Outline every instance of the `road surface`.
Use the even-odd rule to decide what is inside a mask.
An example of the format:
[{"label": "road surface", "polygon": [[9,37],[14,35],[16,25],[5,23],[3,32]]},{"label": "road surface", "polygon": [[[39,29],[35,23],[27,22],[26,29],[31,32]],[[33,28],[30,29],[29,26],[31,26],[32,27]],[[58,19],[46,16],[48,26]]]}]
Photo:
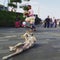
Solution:
[{"label": "road surface", "polygon": [[[60,60],[60,28],[42,28],[38,26],[37,29],[37,31],[32,33],[36,34],[35,35],[37,39],[37,41],[34,47],[20,54],[9,59],[7,60]],[[2,60],[2,57],[11,53],[10,51],[9,53],[9,49],[8,46],[13,45],[19,42],[24,42],[24,41],[20,36],[25,33],[26,30],[29,30],[26,28],[0,28],[0,60]]]}]

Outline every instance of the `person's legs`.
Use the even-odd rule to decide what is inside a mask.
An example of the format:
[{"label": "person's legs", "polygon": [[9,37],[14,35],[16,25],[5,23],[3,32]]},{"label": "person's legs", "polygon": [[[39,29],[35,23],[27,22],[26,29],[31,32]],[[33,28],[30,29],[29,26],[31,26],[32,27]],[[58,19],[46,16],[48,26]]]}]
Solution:
[{"label": "person's legs", "polygon": [[47,23],[47,28],[51,27],[50,26],[50,23]]},{"label": "person's legs", "polygon": [[31,29],[32,31],[36,31],[36,28],[34,24],[31,24]]},{"label": "person's legs", "polygon": [[45,29],[47,27],[47,23],[45,21],[44,26]]},{"label": "person's legs", "polygon": [[22,52],[24,50],[21,48],[17,48],[15,52],[17,53],[18,52]]}]

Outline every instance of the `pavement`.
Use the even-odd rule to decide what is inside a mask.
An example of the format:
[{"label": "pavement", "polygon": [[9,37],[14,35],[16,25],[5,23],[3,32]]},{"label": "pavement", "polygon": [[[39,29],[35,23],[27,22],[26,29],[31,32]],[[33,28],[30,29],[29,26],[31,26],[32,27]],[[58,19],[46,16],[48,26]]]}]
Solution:
[{"label": "pavement", "polygon": [[[25,51],[20,54],[13,57],[7,60],[60,60],[60,28],[59,27],[57,28],[43,28],[39,26],[37,26],[37,31],[35,32],[33,32],[37,39],[37,41],[34,47],[26,51]],[[0,28],[0,60],[2,60],[2,57],[11,53],[10,51],[9,53],[9,48],[7,48],[11,45],[14,45],[18,43],[19,42],[24,42],[24,41],[21,37],[21,35],[25,33],[27,29],[28,31],[28,28]]]}]

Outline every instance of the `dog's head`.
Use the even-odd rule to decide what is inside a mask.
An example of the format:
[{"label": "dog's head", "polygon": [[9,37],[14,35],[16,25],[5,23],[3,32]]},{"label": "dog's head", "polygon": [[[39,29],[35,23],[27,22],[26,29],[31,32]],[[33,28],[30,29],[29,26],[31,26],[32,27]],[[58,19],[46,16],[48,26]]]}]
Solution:
[{"label": "dog's head", "polygon": [[25,31],[27,32],[20,37],[24,38],[27,38],[33,36],[33,35],[32,31],[28,30],[30,31]]}]

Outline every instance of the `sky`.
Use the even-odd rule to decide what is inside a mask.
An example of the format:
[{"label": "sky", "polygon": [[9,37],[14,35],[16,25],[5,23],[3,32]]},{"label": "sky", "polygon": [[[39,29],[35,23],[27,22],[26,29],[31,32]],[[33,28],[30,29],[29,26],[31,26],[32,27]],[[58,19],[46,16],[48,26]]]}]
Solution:
[{"label": "sky", "polygon": [[[32,0],[28,3],[32,5],[32,9],[33,9],[35,14],[39,14],[37,15],[43,19],[45,19],[49,14],[50,17],[54,17],[59,19],[60,17],[60,0]],[[9,0],[0,0],[0,4],[5,4],[3,5],[7,6],[7,1]]]},{"label": "sky", "polygon": [[[51,18],[54,17],[58,19],[60,18],[60,0],[36,0],[36,2],[34,3],[36,3],[35,8],[38,4],[39,6],[36,8],[39,9],[38,12],[40,17],[44,19],[49,15]],[[32,0],[34,1],[35,1],[35,0]]]}]

